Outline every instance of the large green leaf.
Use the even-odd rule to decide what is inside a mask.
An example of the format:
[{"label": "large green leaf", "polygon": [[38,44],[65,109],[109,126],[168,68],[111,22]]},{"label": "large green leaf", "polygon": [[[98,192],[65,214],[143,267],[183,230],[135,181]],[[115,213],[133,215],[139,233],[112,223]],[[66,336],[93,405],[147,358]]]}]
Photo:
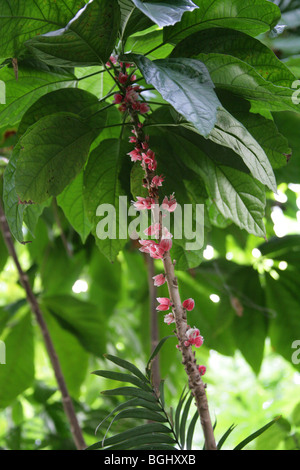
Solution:
[{"label": "large green leaf", "polygon": [[299,305],[299,290],[297,281],[299,274],[294,272],[280,271],[279,280],[274,280],[270,275],[266,274],[266,291],[268,306],[275,312],[270,324],[269,335],[271,339],[272,346],[277,353],[282,355],[290,363],[293,353],[292,344],[299,336],[300,328]]},{"label": "large green leaf", "polygon": [[25,317],[12,327],[8,334],[4,339],[6,347],[6,364],[0,366],[0,408],[4,408],[14,401],[18,395],[31,386],[34,379],[34,353],[33,334],[31,314],[27,314]]},{"label": "large green leaf", "polygon": [[21,119],[26,110],[42,96],[54,90],[62,88],[74,87],[76,84],[76,78],[72,73],[61,68],[54,68],[36,61],[27,61],[19,64],[19,74],[18,81],[16,81],[14,72],[12,67],[6,66],[0,69],[0,78],[6,85],[6,104],[0,105],[0,115],[1,125],[12,125],[18,123]]},{"label": "large green leaf", "polygon": [[179,129],[173,122],[173,126],[165,128],[163,145],[169,148],[168,154],[172,154],[171,164],[179,157],[185,166],[198,175],[200,185],[204,181],[208,194],[222,215],[250,233],[263,237],[265,233],[263,220],[265,204],[265,191],[263,185],[246,173],[245,169],[235,157],[234,153],[211,142],[206,140],[194,133]]},{"label": "large green leaf", "polygon": [[285,86],[278,86],[260,75],[254,67],[239,59],[230,55],[215,53],[200,53],[195,57],[205,64],[209,72],[213,82],[217,88],[230,91],[249,100],[258,101],[261,107],[273,111],[279,111],[290,110],[299,111],[299,107],[293,102],[292,98],[294,91],[291,87]]},{"label": "large green leaf", "polygon": [[[281,134],[273,120],[267,119],[261,115],[250,112],[250,104],[245,100],[239,99],[231,93],[225,92],[220,92],[219,97],[226,110],[240,122],[249,132],[265,152],[273,168],[276,169],[283,167],[287,165],[287,159],[291,152],[288,141],[285,136],[285,132]],[[293,113],[294,117],[298,117],[297,114]]]},{"label": "large green leaf", "polygon": [[85,242],[91,230],[91,225],[87,216],[86,211],[84,206],[83,195],[83,172],[81,172],[64,190],[58,197],[57,200],[58,203],[63,210],[65,215],[70,223],[73,227],[80,235],[83,243]]},{"label": "large green leaf", "polygon": [[105,330],[106,318],[104,314],[104,310],[90,303],[79,300],[71,296],[65,295],[58,296],[50,296],[44,297],[43,302],[49,312],[57,319],[61,326],[77,337],[82,346],[88,351],[100,357],[104,353],[105,343]]},{"label": "large green leaf", "polygon": [[145,30],[154,25],[152,21],[149,17],[145,15],[138,9],[136,7],[131,0],[118,0],[121,12],[121,16],[120,35],[124,43],[128,37],[133,34],[139,31]]},{"label": "large green leaf", "polygon": [[97,124],[100,126],[104,126],[106,119],[106,113],[105,111],[98,113],[104,105],[99,102],[95,95],[79,88],[68,88],[58,90],[48,93],[35,101],[33,105],[25,112],[18,128],[18,137],[20,138],[30,126],[34,125],[40,119],[51,114],[62,112],[67,112],[75,114],[83,118],[88,119],[92,114],[97,113]]},{"label": "large green leaf", "polygon": [[56,196],[61,193],[66,186],[73,180],[83,167],[88,156],[90,146],[95,137],[93,130],[79,116],[69,113],[59,113],[44,117],[37,122],[31,129],[30,133],[26,133],[20,140],[21,147],[17,164],[15,179],[17,192],[22,200],[31,200],[37,203],[40,203],[46,200],[51,196]]},{"label": "large green leaf", "polygon": [[200,7],[193,12],[184,14],[181,22],[174,26],[166,27],[164,34],[165,41],[177,43],[184,38],[197,31],[214,27],[230,28],[246,32],[254,36],[273,28],[282,16],[278,7],[265,0],[245,0],[242,2],[235,0],[228,2],[228,0],[195,0],[194,3]]},{"label": "large green leaf", "polygon": [[[212,141],[218,144],[229,148],[235,151],[242,159],[251,172],[252,175],[259,181],[269,187],[272,191],[276,192],[277,186],[273,170],[266,154],[255,138],[250,133],[243,124],[223,108],[218,110],[216,125],[208,137]],[[183,127],[193,130],[189,125],[183,123]]]},{"label": "large green leaf", "polygon": [[[122,210],[122,216],[127,209],[127,204],[123,209],[119,207],[119,196],[127,196],[122,184],[122,179],[127,172],[124,167],[128,162],[126,155],[128,151],[128,145],[120,140],[114,139],[109,139],[101,142],[99,146],[91,152],[84,174],[84,201],[88,216],[92,225],[92,232],[96,238],[97,245],[103,254],[113,261],[118,253],[124,246],[127,240],[127,223],[124,224],[124,217],[119,218]],[[109,224],[104,226],[102,231],[98,234],[97,224],[102,221],[98,219],[101,214],[103,217],[108,210]],[[123,238],[119,238],[119,225],[123,223]],[[97,208],[102,205],[104,213],[97,215]]]},{"label": "large green leaf", "polygon": [[252,368],[256,374],[258,374],[263,360],[265,342],[268,326],[268,316],[270,315],[265,306],[264,292],[261,286],[257,272],[251,267],[243,267],[237,271],[227,279],[226,283],[230,289],[232,297],[238,300],[242,308],[238,316],[235,310],[231,327],[236,341],[236,345]]},{"label": "large green leaf", "polygon": [[9,0],[2,0],[0,7],[0,57],[18,57],[19,54],[25,41],[39,34],[47,33],[61,27],[65,27],[66,25],[86,3],[82,0],[63,0],[59,1],[59,5],[51,0],[43,0],[42,4],[34,0],[15,0],[12,2]]},{"label": "large green leaf", "polygon": [[162,28],[166,26],[173,25],[179,21],[185,12],[191,12],[197,8],[196,4],[190,0],[177,0],[175,4],[173,0],[154,1],[148,0],[144,1],[138,0],[132,0],[135,6],[140,10],[147,16],[155,23]]},{"label": "large green leaf", "polygon": [[211,132],[216,122],[217,110],[221,105],[214,91],[214,87],[206,68],[200,61],[182,58],[174,59],[164,59],[152,61],[143,56],[135,55],[131,56],[139,68],[148,84],[152,84],[159,92],[165,100],[171,104],[175,109],[197,128],[198,132],[205,136]]},{"label": "large green leaf", "polygon": [[120,20],[120,10],[117,1],[111,2],[104,0],[93,0],[93,2],[88,2],[76,17],[71,20],[65,28],[44,35],[40,35],[33,38],[26,42],[26,46],[40,59],[49,64],[69,67],[76,66],[87,66],[100,64],[107,61],[115,45],[119,28]]},{"label": "large green leaf", "polygon": [[89,356],[77,339],[72,333],[61,327],[58,321],[44,309],[44,317],[52,339],[62,370],[68,389],[71,395],[76,398],[79,396],[80,388],[87,374],[88,362]]},{"label": "large green leaf", "polygon": [[266,80],[278,86],[290,87],[296,78],[286,65],[278,59],[274,52],[258,40],[241,32],[222,28],[217,29],[213,28],[195,33],[178,44],[172,52],[172,57],[197,57],[200,53],[207,54],[214,53],[219,53],[233,56],[250,65]]}]

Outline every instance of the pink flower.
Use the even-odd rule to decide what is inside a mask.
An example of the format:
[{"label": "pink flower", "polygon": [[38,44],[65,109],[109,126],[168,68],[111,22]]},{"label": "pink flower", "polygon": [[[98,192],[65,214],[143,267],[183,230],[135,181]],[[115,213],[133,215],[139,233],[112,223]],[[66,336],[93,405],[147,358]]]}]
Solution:
[{"label": "pink flower", "polygon": [[155,187],[156,188],[161,187],[164,180],[164,177],[162,176],[155,175],[157,176],[154,176],[151,182],[151,187]]},{"label": "pink flower", "polygon": [[158,301],[160,305],[157,308],[156,306],[156,310],[161,311],[165,311],[170,309],[172,305],[172,303],[169,298],[161,297],[160,297],[156,299]]},{"label": "pink flower", "polygon": [[126,84],[128,80],[128,74],[120,72],[118,76],[118,80],[120,84]]},{"label": "pink flower", "polygon": [[167,196],[166,196],[163,201],[162,205],[162,209],[166,210],[169,212],[174,212],[177,206],[177,203],[174,195],[171,195],[169,200]]},{"label": "pink flower", "polygon": [[137,197],[137,202],[134,202],[133,205],[137,210],[146,210],[144,209],[150,210],[155,205],[155,201],[153,198],[147,197],[148,198],[141,197]]},{"label": "pink flower", "polygon": [[120,93],[118,93],[114,95],[114,103],[117,104],[121,104],[124,98],[123,97]]},{"label": "pink flower", "polygon": [[154,286],[158,287],[163,285],[166,281],[165,275],[164,274],[160,274],[155,276],[151,279],[154,279]]},{"label": "pink flower", "polygon": [[155,236],[155,238],[159,238],[160,224],[156,223],[157,224],[152,225],[145,230],[144,231],[145,235],[150,236]]},{"label": "pink flower", "polygon": [[165,322],[168,326],[169,325],[173,323],[175,323],[175,318],[173,313],[170,313],[164,316],[164,324]]},{"label": "pink flower", "polygon": [[140,104],[140,108],[139,110],[141,114],[145,114],[145,113],[149,112],[150,109],[147,103],[142,103]]},{"label": "pink flower", "polygon": [[191,298],[189,298],[184,301],[182,305],[186,310],[190,311],[194,309],[195,303],[193,299]]},{"label": "pink flower", "polygon": [[172,240],[168,238],[164,239],[162,239],[159,245],[160,245],[161,248],[166,252],[166,251],[170,251],[172,247]]},{"label": "pink flower", "polygon": [[141,156],[139,151],[136,147],[134,150],[128,153],[128,154],[131,158],[131,161],[136,162],[136,161],[140,161],[142,160],[142,156]]},{"label": "pink flower", "polygon": [[194,346],[198,347],[202,346],[204,340],[200,333],[199,329],[195,328],[191,328],[186,331],[187,341],[184,342],[184,345],[187,347],[191,345],[196,345]]},{"label": "pink flower", "polygon": [[111,55],[108,62],[106,64],[107,67],[111,67],[111,63],[115,65],[117,63],[117,59],[112,55]]},{"label": "pink flower", "polygon": [[206,367],[203,365],[199,366],[198,365],[198,369],[201,376],[203,376],[206,372]]},{"label": "pink flower", "polygon": [[137,80],[137,77],[134,73],[130,78],[131,82],[133,82]]}]

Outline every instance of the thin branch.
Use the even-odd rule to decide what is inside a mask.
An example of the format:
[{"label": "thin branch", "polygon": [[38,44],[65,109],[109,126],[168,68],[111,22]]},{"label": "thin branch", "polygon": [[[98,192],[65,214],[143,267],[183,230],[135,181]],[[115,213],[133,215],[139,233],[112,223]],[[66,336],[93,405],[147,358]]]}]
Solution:
[{"label": "thin branch", "polygon": [[[155,274],[154,264],[154,260],[152,258],[145,256],[147,264],[148,277],[149,295],[150,328],[151,350],[153,352],[159,342],[158,316],[156,308],[157,289],[154,285],[153,278]],[[151,369],[152,371],[152,380],[153,386],[157,392],[158,391],[161,378],[160,377],[159,354],[153,360]]]},{"label": "thin branch", "polygon": [[0,200],[0,225],[6,245],[18,271],[20,282],[26,293],[27,300],[41,330],[49,357],[54,371],[57,383],[62,395],[62,402],[64,410],[70,425],[70,429],[77,449],[82,450],[86,448],[86,444],[76,415],[72,400],[69,394],[57,354],[54,347],[48,328],[37,300],[33,292],[28,278],[21,266],[15,249],[13,241],[1,202]]}]

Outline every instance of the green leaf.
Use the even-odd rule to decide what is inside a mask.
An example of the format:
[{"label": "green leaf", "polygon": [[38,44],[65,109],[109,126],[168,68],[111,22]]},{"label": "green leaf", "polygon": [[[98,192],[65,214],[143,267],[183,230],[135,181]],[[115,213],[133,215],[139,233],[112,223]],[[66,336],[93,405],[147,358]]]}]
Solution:
[{"label": "green leaf", "polygon": [[300,331],[300,320],[298,312],[299,299],[298,278],[298,273],[284,271],[280,271],[279,279],[275,280],[268,274],[265,275],[266,285],[267,306],[275,313],[270,321],[269,334],[274,351],[283,356],[290,364],[293,353],[292,344],[297,338],[295,333]]},{"label": "green leaf", "polygon": [[258,73],[254,67],[239,59],[230,55],[215,53],[201,53],[196,56],[196,59],[203,62],[207,68],[213,82],[217,89],[226,90],[243,97],[249,100],[258,101],[261,106],[269,111],[283,111],[288,110],[299,111],[298,105],[294,103],[292,98],[295,91],[291,86],[278,86]]},{"label": "green leaf", "polygon": [[252,368],[254,372],[258,375],[263,359],[265,342],[268,330],[268,318],[270,314],[265,306],[265,297],[264,292],[260,283],[258,271],[254,271],[252,267],[243,267],[235,272],[233,275],[229,276],[226,283],[229,287],[232,296],[238,299],[242,307],[242,311],[240,316],[235,313],[232,325],[231,326],[236,343],[236,345]]},{"label": "green leaf", "polygon": [[152,389],[143,381],[142,381],[136,377],[132,376],[133,375],[126,374],[110,371],[101,370],[97,370],[93,372],[91,372],[95,375],[111,379],[112,380],[131,383],[135,385],[143,390],[152,392]]},{"label": "green leaf", "polygon": [[192,394],[191,393],[185,405],[181,416],[179,433],[180,437],[180,441],[182,448],[184,448],[186,440],[186,428],[187,420],[191,404],[192,404],[193,398],[194,398]]},{"label": "green leaf", "polygon": [[57,353],[65,380],[70,393],[74,397],[78,398],[80,394],[80,388],[87,374],[88,370],[89,355],[72,332],[66,330],[58,323],[60,322],[44,309],[43,314]]},{"label": "green leaf", "polygon": [[115,417],[115,421],[122,419],[132,418],[137,419],[144,419],[149,420],[155,422],[162,422],[160,423],[168,422],[167,418],[160,413],[155,412],[150,410],[142,409],[136,408],[138,409],[123,410]]},{"label": "green leaf", "polygon": [[150,435],[144,435],[136,437],[129,439],[123,443],[116,445],[111,446],[106,449],[111,451],[116,450],[122,450],[133,449],[137,450],[140,449],[140,446],[147,445],[153,443],[156,450],[157,444],[162,443],[163,445],[172,444],[176,444],[176,441],[166,434],[155,433]]},{"label": "green leaf", "polygon": [[1,125],[12,125],[18,123],[27,109],[41,97],[50,92],[62,88],[74,87],[76,84],[76,78],[72,73],[61,68],[54,68],[33,60],[20,62],[18,75],[19,73],[18,81],[16,81],[13,68],[8,66],[0,68],[0,78],[6,85],[6,104],[1,104],[0,109],[0,115]]},{"label": "green leaf", "polygon": [[166,59],[151,61],[144,56],[130,55],[139,68],[145,79],[147,84],[152,84],[167,102],[171,104],[174,108],[196,127],[199,133],[206,136],[211,132],[216,122],[217,114],[217,110],[221,105],[214,91],[214,87],[206,68],[201,61],[182,58],[174,59]]},{"label": "green leaf", "polygon": [[68,113],[59,113],[44,117],[37,122],[31,129],[30,133],[26,133],[20,140],[20,150],[15,177],[17,193],[22,200],[31,200],[37,203],[43,202],[51,196],[56,196],[61,193],[66,186],[73,180],[83,167],[88,156],[90,146],[95,137],[93,131],[79,116]]},{"label": "green leaf", "polygon": [[[250,105],[246,100],[238,99],[234,94],[223,92],[219,93],[219,97],[226,110],[240,122],[261,147],[267,156],[271,164],[274,169],[280,168],[287,165],[287,158],[292,152],[289,146],[288,140],[285,138],[286,133],[281,134],[273,120],[267,119],[261,115],[250,112]],[[296,117],[298,116],[294,113],[293,113]]]},{"label": "green leaf", "polygon": [[199,418],[199,416],[198,409],[193,416],[192,420],[190,422],[187,433],[186,442],[186,450],[192,450],[192,445],[195,427]]},{"label": "green leaf", "polygon": [[109,360],[120,367],[125,369],[127,370],[136,376],[144,382],[148,384],[148,380],[140,370],[133,364],[125,360],[118,357],[107,354],[106,353],[105,358]]},{"label": "green leaf", "polygon": [[100,357],[103,353],[105,348],[105,329],[106,319],[104,313],[96,306],[88,302],[82,301],[67,295],[59,295],[55,296],[43,297],[43,304],[46,308],[58,321],[63,328],[75,335],[83,347],[88,351]]},{"label": "green leaf", "polygon": [[8,334],[4,339],[6,348],[6,364],[0,365],[0,408],[5,408],[13,402],[19,394],[31,386],[34,379],[34,353],[33,334],[31,314],[28,314],[11,328]]},{"label": "green leaf", "polygon": [[178,44],[172,52],[172,57],[188,57],[195,58],[201,53],[206,54],[215,53],[219,53],[232,56],[252,66],[259,75],[277,86],[281,86],[291,88],[292,84],[296,78],[286,65],[278,59],[274,52],[258,40],[244,33],[230,29],[214,28],[195,33]]},{"label": "green leaf", "polygon": [[43,35],[36,36],[25,43],[31,52],[39,59],[51,65],[65,66],[69,67],[76,66],[88,66],[101,64],[106,62],[114,48],[117,37],[120,21],[120,10],[117,1],[111,2],[104,0],[94,0],[91,2],[87,3],[83,9],[62,29]]},{"label": "green leaf", "polygon": [[161,339],[156,347],[152,353],[148,361],[146,368],[146,370],[149,370],[151,368],[151,364],[153,360],[157,355],[163,346],[166,341],[170,338],[174,338],[176,336],[174,335],[170,335]]},{"label": "green leaf", "polygon": [[[255,178],[263,184],[267,185],[272,191],[277,192],[277,186],[273,170],[268,158],[263,149],[256,140],[240,122],[224,109],[219,109],[218,112],[216,125],[208,137],[212,141],[218,144],[229,148],[233,150],[240,156]],[[184,124],[182,125],[188,129],[193,130],[189,125]]]},{"label": "green leaf", "polygon": [[19,199],[15,187],[15,180],[16,164],[18,160],[21,147],[19,143],[15,147],[12,154],[8,164],[5,170],[4,176],[3,189],[3,195],[4,207],[6,218],[12,234],[18,242],[23,242],[23,234],[22,230],[24,211],[26,210],[26,206],[22,204],[19,204]]},{"label": "green leaf", "polygon": [[135,33],[149,28],[153,26],[153,22],[138,9],[135,6],[131,0],[118,0],[121,12],[121,19],[120,34],[121,38],[124,43],[128,37]]},{"label": "green leaf", "polygon": [[83,199],[83,172],[80,172],[78,176],[66,187],[62,193],[58,196],[57,201],[59,205],[63,210],[66,217],[70,223],[80,236],[84,244],[92,228],[88,218],[86,212]]},{"label": "green leaf", "polygon": [[101,441],[89,447],[88,450],[98,449],[123,442],[125,442],[130,439],[143,435],[147,435],[148,437],[152,433],[162,433],[166,434],[171,433],[171,429],[165,426],[165,425],[153,423],[147,423],[149,424],[137,426],[132,429],[125,431],[107,439]]},{"label": "green leaf", "polygon": [[[244,229],[248,232],[260,237],[265,237],[265,228],[263,220],[265,204],[265,192],[263,186],[248,175],[233,168],[221,165],[216,165],[207,158],[203,158],[201,163],[198,167],[198,171],[206,183],[208,191],[211,197],[222,215],[227,219],[231,220],[242,229]],[[193,167],[194,171],[197,168]]]},{"label": "green leaf", "polygon": [[277,417],[271,421],[266,425],[261,428],[257,431],[252,434],[238,444],[233,450],[240,450],[244,448],[244,447],[255,439],[262,434],[268,429],[276,423],[280,418],[280,417],[281,416]]},{"label": "green leaf", "polygon": [[[124,165],[127,160],[128,144],[116,139],[115,139],[103,140],[98,147],[91,152],[84,174],[84,201],[88,216],[93,228],[92,232],[96,239],[96,243],[100,250],[110,261],[114,261],[118,253],[124,246],[127,240],[127,225],[123,218],[124,211],[127,211],[127,204],[123,209],[119,207],[119,196],[126,196],[126,192],[123,188],[122,179],[129,169],[129,165],[125,170]],[[108,216],[103,219],[99,222],[99,216],[104,214],[108,211]],[[102,205],[103,213],[97,215],[98,207]],[[119,226],[122,230],[122,239],[119,235]],[[99,230],[98,222],[101,223],[102,230]],[[108,222],[104,226],[105,218]]]},{"label": "green leaf", "polygon": [[[100,103],[96,96],[84,90],[76,88],[68,88],[53,91],[39,98],[24,114],[18,128],[18,137],[20,138],[26,131],[29,127],[33,125],[42,118],[52,114],[63,112],[72,113],[77,115],[84,119],[89,119],[91,115],[101,110],[104,105]],[[104,126],[107,117],[106,110],[97,114],[98,123],[99,127]]]},{"label": "green leaf", "polygon": [[191,13],[184,14],[181,22],[176,25],[165,28],[164,33],[164,41],[177,43],[186,37],[197,31],[214,27],[230,28],[235,30],[244,31],[252,36],[256,36],[261,33],[273,28],[278,22],[281,16],[279,8],[273,4],[264,0],[244,0],[241,4],[240,0],[232,0],[230,3],[226,0],[194,0],[194,3],[200,7]]},{"label": "green leaf", "polygon": [[218,442],[217,447],[218,450],[222,450],[221,449],[223,445],[227,439],[228,437],[232,432],[235,428],[236,427],[235,425],[231,425],[228,429],[223,435]]},{"label": "green leaf", "polygon": [[161,28],[166,26],[173,25],[181,20],[182,15],[186,12],[190,12],[196,9],[197,5],[190,0],[178,0],[174,5],[174,1],[170,0],[164,0],[159,2],[150,0],[146,1],[136,0],[132,0],[136,7],[140,10]]},{"label": "green leaf", "polygon": [[152,390],[148,391],[140,390],[139,388],[133,387],[119,387],[119,388],[103,391],[101,393],[106,396],[130,396],[134,397],[141,398],[144,400],[152,402],[157,402],[156,398],[153,394]]},{"label": "green leaf", "polygon": [[22,0],[15,0],[13,3],[8,0],[2,0],[0,7],[0,57],[18,57],[23,45],[25,41],[37,35],[48,33],[60,27],[64,27],[86,3],[82,0],[76,0],[60,1],[59,6],[51,0],[43,0],[43,5],[33,0],[29,0],[25,2]]}]

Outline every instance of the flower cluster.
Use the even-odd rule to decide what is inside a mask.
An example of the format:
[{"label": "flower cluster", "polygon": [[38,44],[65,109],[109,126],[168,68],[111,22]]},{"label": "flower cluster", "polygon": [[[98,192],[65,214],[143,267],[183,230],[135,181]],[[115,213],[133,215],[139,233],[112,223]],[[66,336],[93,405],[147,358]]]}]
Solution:
[{"label": "flower cluster", "polygon": [[[148,189],[149,197],[137,197],[133,205],[138,211],[147,210],[154,211],[158,204],[158,188],[163,187],[164,176],[155,174],[157,167],[157,162],[155,152],[149,147],[149,136],[144,134],[141,123],[137,117],[138,114],[144,114],[148,112],[149,108],[148,104],[140,100],[140,95],[142,90],[139,86],[134,84],[136,80],[136,76],[127,72],[133,65],[120,63],[112,56],[107,64],[108,67],[114,68],[115,74],[115,80],[119,87],[120,92],[114,95],[114,103],[119,105],[119,109],[122,113],[127,111],[132,118],[134,124],[129,142],[134,144],[134,149],[128,153],[132,162],[140,162],[142,167],[145,171],[145,177],[143,186]],[[146,236],[154,237],[154,239],[139,240],[141,246],[140,251],[148,254],[155,259],[164,259],[165,254],[171,250],[172,246],[172,235],[162,224],[157,222],[147,228],[144,232]],[[174,304],[168,297],[158,297],[157,300],[159,304],[156,309],[163,312],[172,311],[165,314],[164,318],[164,322],[168,325],[176,323]],[[185,334],[184,347],[194,346],[198,348],[203,344],[203,338],[200,334],[199,329],[188,326]],[[173,194],[169,196],[165,196],[161,205],[161,209],[170,213],[175,211],[177,206],[175,195]],[[160,287],[166,282],[166,278],[164,274],[159,274],[153,277],[155,287]],[[188,298],[182,303],[182,307],[187,311],[192,311],[196,305],[192,298]],[[204,375],[206,371],[205,365],[197,366],[200,376]]]}]

